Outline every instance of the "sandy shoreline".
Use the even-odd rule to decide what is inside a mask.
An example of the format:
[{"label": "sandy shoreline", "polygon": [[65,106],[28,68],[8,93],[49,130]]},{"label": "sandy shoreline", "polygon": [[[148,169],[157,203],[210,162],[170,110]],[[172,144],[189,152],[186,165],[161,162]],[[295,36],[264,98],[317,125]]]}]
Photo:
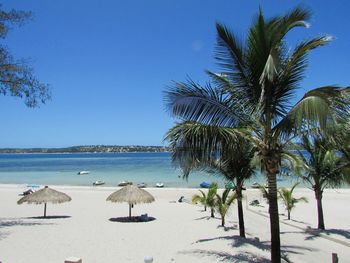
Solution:
[{"label": "sandy shoreline", "polygon": [[[58,205],[48,205],[48,215],[61,216],[61,218],[41,219],[35,217],[43,215],[43,205],[16,205],[19,195],[26,185],[0,185],[0,259],[1,263],[42,262],[60,263],[70,256],[82,257],[83,262],[142,262],[144,257],[151,254],[156,262],[269,262],[269,221],[267,217],[267,206],[258,190],[247,189],[244,205],[247,240],[239,237],[236,205],[233,205],[227,217],[227,229],[220,227],[220,218],[211,219],[208,212],[203,212],[202,207],[186,203],[175,202],[183,195],[188,200],[198,190],[186,188],[146,188],[157,199],[153,204],[136,205],[132,212],[134,216],[146,213],[156,219],[154,221],[143,223],[123,223],[111,221],[108,219],[127,216],[128,208],[126,204],[115,204],[104,201],[117,187],[52,186],[52,188],[63,191],[72,197],[72,202]],[[327,190],[324,195],[324,202],[325,223],[328,230],[320,235],[313,231],[306,232],[307,227],[313,228],[317,225],[316,203],[312,192],[307,189],[297,189],[296,196],[306,196],[309,200],[308,204],[300,203],[292,213],[292,221],[286,220],[284,208],[280,205],[281,235],[282,249],[292,262],[331,262],[331,252],[338,253],[340,262],[346,262],[350,257],[350,207],[348,203],[350,199],[350,189]],[[262,207],[252,207],[247,204],[254,199],[261,201]]]}]

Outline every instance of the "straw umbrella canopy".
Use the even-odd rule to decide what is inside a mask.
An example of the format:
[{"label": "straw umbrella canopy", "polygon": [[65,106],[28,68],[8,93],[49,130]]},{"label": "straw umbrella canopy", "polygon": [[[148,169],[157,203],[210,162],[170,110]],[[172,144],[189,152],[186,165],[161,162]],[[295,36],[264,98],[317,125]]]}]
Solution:
[{"label": "straw umbrella canopy", "polygon": [[25,203],[32,204],[40,204],[44,203],[44,217],[46,217],[46,209],[47,203],[54,203],[54,204],[66,202],[71,201],[71,197],[64,193],[55,190],[50,188],[46,185],[44,188],[37,191],[31,194],[25,196],[18,200],[17,204],[21,204]]},{"label": "straw umbrella canopy", "polygon": [[127,185],[121,189],[111,194],[106,200],[108,201],[121,203],[126,201],[129,205],[129,218],[131,218],[131,209],[134,204],[143,203],[150,203],[154,201],[155,200],[154,198],[149,192],[134,185]]}]

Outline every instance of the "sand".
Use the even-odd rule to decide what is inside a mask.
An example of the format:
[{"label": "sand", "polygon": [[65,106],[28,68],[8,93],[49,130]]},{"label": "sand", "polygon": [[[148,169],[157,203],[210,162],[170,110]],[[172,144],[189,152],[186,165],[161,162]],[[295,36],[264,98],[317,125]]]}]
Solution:
[{"label": "sand", "polygon": [[[246,191],[246,198],[244,202],[245,222],[247,235],[247,239],[239,238],[237,208],[234,204],[226,218],[226,228],[221,227],[219,215],[213,219],[209,217],[209,212],[204,212],[202,206],[176,202],[182,194],[188,201],[197,189],[147,189],[156,199],[155,203],[135,205],[132,211],[133,215],[147,214],[156,220],[140,223],[124,223],[111,221],[110,219],[128,216],[128,205],[105,202],[107,196],[118,188],[50,186],[56,190],[63,191],[72,197],[72,202],[48,206],[47,215],[56,217],[46,219],[34,218],[43,214],[43,205],[16,205],[19,195],[25,188],[17,185],[0,185],[0,262],[5,263],[39,263],[44,262],[61,263],[68,257],[81,257],[84,263],[115,262],[144,262],[144,257],[152,255],[155,263],[160,262],[204,263],[208,262],[269,262],[269,222],[266,203],[258,190],[251,189]],[[312,191],[305,189],[297,189],[296,196],[306,196],[310,203],[300,203],[292,213],[292,220],[287,220],[282,204],[280,205],[281,235],[282,250],[291,262],[331,262],[332,253],[338,253],[339,262],[350,262],[350,189],[328,190],[324,193],[324,203],[325,223],[328,231],[320,234],[311,230],[317,226],[316,204]],[[247,205],[253,199],[259,199],[263,206],[255,207]]]}]

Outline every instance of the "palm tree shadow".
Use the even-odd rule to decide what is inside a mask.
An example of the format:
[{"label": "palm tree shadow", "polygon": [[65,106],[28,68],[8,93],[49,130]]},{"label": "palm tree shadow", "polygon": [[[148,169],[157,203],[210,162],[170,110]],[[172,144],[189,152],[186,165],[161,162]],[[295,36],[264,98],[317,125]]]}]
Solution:
[{"label": "palm tree shadow", "polygon": [[346,238],[346,239],[350,239],[350,232],[349,230],[341,229],[329,229],[325,230],[315,229],[308,229],[306,233],[310,235],[306,237],[305,240],[312,240],[318,237],[320,237],[321,234],[330,235],[332,234],[342,236]]},{"label": "palm tree shadow", "polygon": [[264,257],[263,257],[246,252],[247,253],[230,254],[230,253],[211,250],[207,250],[195,249],[196,250],[183,251],[182,254],[193,254],[198,255],[204,257],[214,257],[218,260],[225,262],[257,262],[266,263],[270,262],[270,260]]},{"label": "palm tree shadow", "polygon": [[199,243],[206,242],[223,239],[227,240],[231,240],[232,242],[231,246],[234,247],[239,247],[244,246],[248,244],[256,247],[262,250],[269,250],[270,248],[270,244],[269,246],[268,242],[262,242],[258,240],[260,239],[254,238],[245,238],[238,236],[233,236],[229,235],[231,236],[222,236],[213,238],[203,239],[198,240],[194,243]]},{"label": "palm tree shadow", "polygon": [[210,220],[211,217],[209,216],[202,216],[204,217],[200,217],[193,220],[204,220],[202,219]]},{"label": "palm tree shadow", "polygon": [[[238,236],[220,236],[222,237],[218,237],[206,239],[201,239],[196,241],[195,243],[199,243],[206,242],[223,239],[232,241],[231,245],[233,248],[242,247],[248,245],[250,245],[264,251],[269,251],[270,249],[270,242],[266,241],[260,241],[259,238],[245,238]],[[303,251],[314,251],[316,250],[305,246],[291,246],[285,245],[280,247],[283,254],[303,254]]]},{"label": "palm tree shadow", "polygon": [[285,221],[287,222],[290,221],[303,224],[308,225],[308,223],[300,220],[296,220],[291,218],[290,220],[286,219]]},{"label": "palm tree shadow", "polygon": [[0,228],[10,227],[17,226],[28,226],[45,225],[50,225],[53,223],[44,223],[24,221],[23,219],[30,219],[28,218],[11,218],[6,219],[0,219]]},{"label": "palm tree shadow", "polygon": [[8,232],[4,232],[0,231],[0,241],[4,239],[8,236],[9,236],[10,233]]},{"label": "palm tree shadow", "polygon": [[11,233],[12,232],[6,231],[1,230],[3,229],[7,229],[11,227],[22,226],[32,226],[47,225],[51,225],[54,223],[47,223],[37,222],[25,221],[26,218],[0,218],[0,241],[8,237]]},{"label": "palm tree shadow", "polygon": [[350,239],[350,230],[340,229],[328,229],[323,232],[324,233],[328,235],[330,234],[334,234],[342,236],[346,238],[346,239]]},{"label": "palm tree shadow", "polygon": [[226,226],[222,227],[222,225],[220,225],[216,228],[223,228],[225,232],[226,231],[237,230],[239,229],[235,226],[226,227],[228,226]]}]

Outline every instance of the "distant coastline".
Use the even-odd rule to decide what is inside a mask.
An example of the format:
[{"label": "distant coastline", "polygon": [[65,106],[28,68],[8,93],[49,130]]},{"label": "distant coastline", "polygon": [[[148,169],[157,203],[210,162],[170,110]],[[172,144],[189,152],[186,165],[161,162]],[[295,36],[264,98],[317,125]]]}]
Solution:
[{"label": "distant coastline", "polygon": [[86,145],[84,146],[75,146],[59,148],[0,148],[0,154],[9,154],[32,153],[46,153],[44,154],[53,153],[115,153],[150,152],[170,152],[170,148],[163,146],[149,146],[131,145],[127,146],[107,145]]}]

